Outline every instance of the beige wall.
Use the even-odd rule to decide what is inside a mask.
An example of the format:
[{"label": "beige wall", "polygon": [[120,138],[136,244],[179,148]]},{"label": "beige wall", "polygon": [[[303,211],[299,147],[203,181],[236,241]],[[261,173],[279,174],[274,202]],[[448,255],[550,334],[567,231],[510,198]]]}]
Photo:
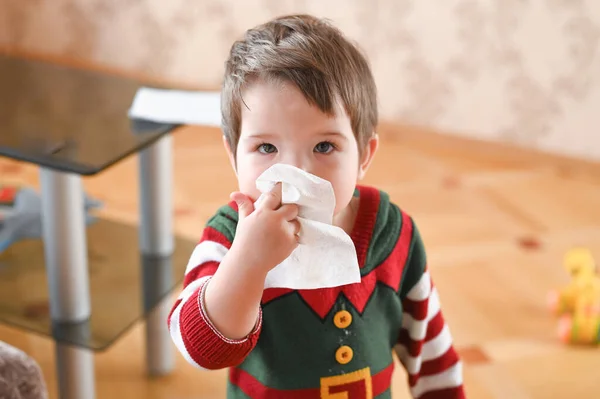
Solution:
[{"label": "beige wall", "polygon": [[593,0],[379,0],[375,1],[257,0],[245,1],[223,0],[53,0],[0,0],[0,46],[12,45],[22,49],[75,56],[128,69],[140,70],[206,87],[218,87],[224,58],[232,41],[247,28],[281,13],[308,12],[330,18],[360,44],[370,56],[379,85],[382,119],[417,124],[481,138],[504,140],[557,152],[600,159],[600,2]]}]

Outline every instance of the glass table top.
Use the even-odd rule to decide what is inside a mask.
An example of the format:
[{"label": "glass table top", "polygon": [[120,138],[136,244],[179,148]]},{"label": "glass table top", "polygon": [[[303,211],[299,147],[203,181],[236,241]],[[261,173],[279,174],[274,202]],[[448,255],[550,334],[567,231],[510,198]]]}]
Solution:
[{"label": "glass table top", "polygon": [[127,114],[136,93],[145,84],[128,78],[48,63],[0,55],[0,155],[63,171],[86,175],[96,174],[128,156],[139,151],[174,129],[176,125],[162,124],[139,120],[131,120]]}]

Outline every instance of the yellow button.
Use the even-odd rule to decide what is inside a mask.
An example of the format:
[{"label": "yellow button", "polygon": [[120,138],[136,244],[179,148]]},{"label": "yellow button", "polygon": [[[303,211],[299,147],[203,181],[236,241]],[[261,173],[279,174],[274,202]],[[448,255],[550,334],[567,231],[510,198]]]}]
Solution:
[{"label": "yellow button", "polygon": [[338,312],[337,312],[334,317],[334,322],[335,326],[341,329],[347,328],[352,322],[352,316],[349,311],[343,310]]},{"label": "yellow button", "polygon": [[352,360],[353,356],[353,350],[348,346],[341,346],[336,352],[336,359],[338,363],[342,364],[346,364],[350,362]]}]

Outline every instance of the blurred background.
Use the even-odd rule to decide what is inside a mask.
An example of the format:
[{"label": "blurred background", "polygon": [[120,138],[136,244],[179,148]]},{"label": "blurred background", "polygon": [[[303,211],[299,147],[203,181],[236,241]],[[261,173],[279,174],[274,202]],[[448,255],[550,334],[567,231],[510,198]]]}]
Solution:
[{"label": "blurred background", "polygon": [[1,0],[0,7],[0,46],[78,59],[131,71],[137,71],[209,89],[219,89],[224,60],[232,43],[248,28],[280,14],[305,12],[329,18],[362,47],[370,59],[379,88],[382,120],[428,126],[444,131],[485,139],[504,141],[589,158],[600,158],[600,138],[593,127],[600,102],[600,5],[589,0],[520,1],[516,0],[451,0],[443,2],[404,0],[345,1],[275,0],[254,0],[239,2],[232,0],[172,1],[132,0],[60,0],[49,2],[37,0],[21,1]]}]

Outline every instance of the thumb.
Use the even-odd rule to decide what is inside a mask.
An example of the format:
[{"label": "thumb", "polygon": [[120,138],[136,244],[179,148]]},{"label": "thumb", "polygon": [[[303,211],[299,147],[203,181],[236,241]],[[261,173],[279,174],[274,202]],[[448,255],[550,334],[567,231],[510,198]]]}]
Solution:
[{"label": "thumb", "polygon": [[230,196],[231,200],[235,201],[238,207],[239,220],[241,220],[246,217],[254,211],[254,206],[252,202],[249,197],[242,193],[238,192],[233,192]]}]

